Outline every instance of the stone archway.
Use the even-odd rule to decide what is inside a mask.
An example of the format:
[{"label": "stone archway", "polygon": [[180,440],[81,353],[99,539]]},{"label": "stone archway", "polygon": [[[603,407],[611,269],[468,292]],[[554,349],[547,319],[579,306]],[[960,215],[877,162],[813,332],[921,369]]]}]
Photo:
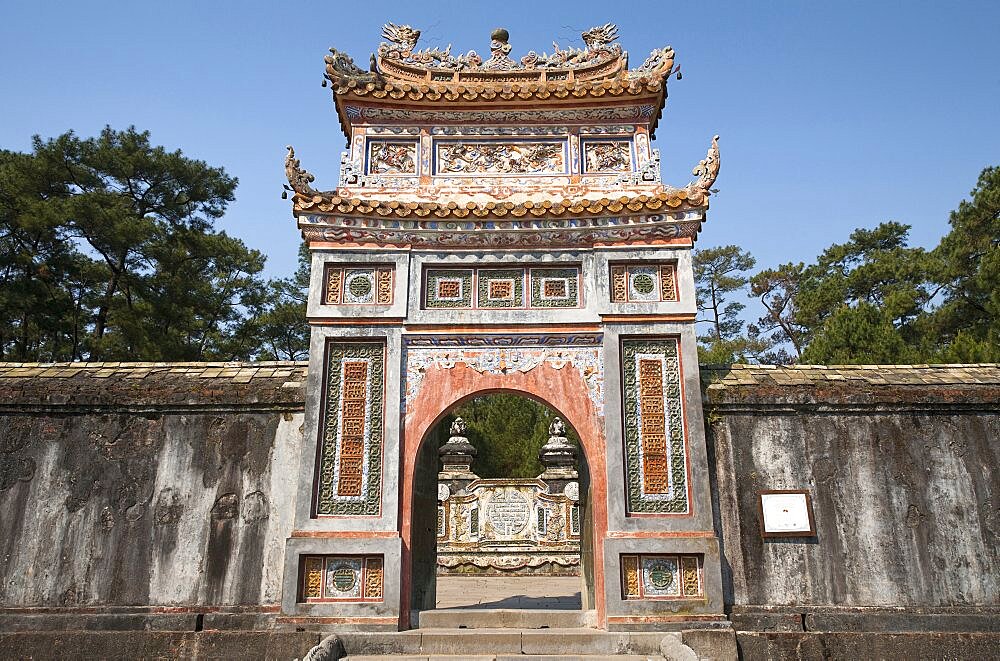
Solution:
[{"label": "stone archway", "polygon": [[[483,347],[462,346],[462,338],[434,338],[434,346],[421,346],[423,338],[411,338],[404,356],[404,414],[401,437],[401,508],[400,525],[402,540],[401,608],[404,626],[409,625],[409,612],[414,603],[415,578],[427,580],[427,575],[413,568],[421,567],[422,533],[414,524],[416,512],[426,510],[426,503],[420,503],[420,469],[433,461],[435,475],[437,466],[436,447],[428,451],[426,441],[431,431],[447,412],[468,399],[492,392],[510,391],[537,400],[557,411],[578,433],[591,476],[588,513],[589,535],[593,554],[592,571],[584,571],[598,622],[604,618],[603,539],[607,530],[606,447],[603,398],[604,378],[598,335],[591,338],[592,346],[568,345],[584,338],[552,335],[539,338],[479,337],[490,345]],[[423,569],[429,571],[425,557]]]}]

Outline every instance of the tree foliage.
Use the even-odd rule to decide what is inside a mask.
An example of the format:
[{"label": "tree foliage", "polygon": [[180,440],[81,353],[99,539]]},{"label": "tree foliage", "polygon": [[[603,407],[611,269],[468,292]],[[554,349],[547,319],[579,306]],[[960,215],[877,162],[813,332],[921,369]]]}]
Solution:
[{"label": "tree foliage", "polygon": [[936,271],[934,275],[943,288],[944,301],[932,314],[930,325],[941,347],[938,355],[946,362],[1000,362],[1000,167],[988,167],[982,171],[970,199],[962,202],[949,218],[951,229],[934,251]]},{"label": "tree foliage", "polygon": [[[462,417],[468,427],[467,437],[478,452],[471,469],[479,476],[485,478],[513,478],[536,477],[545,470],[538,458],[539,451],[548,439],[549,425],[558,414],[546,405],[521,395],[503,392],[469,399],[447,415],[433,432],[439,445],[447,440],[449,427],[456,417]],[[567,423],[567,439],[579,446],[579,438]]]},{"label": "tree foliage", "polygon": [[735,360],[747,360],[747,355],[757,347],[744,332],[744,319],[740,316],[746,305],[734,298],[734,294],[742,291],[748,283],[750,269],[756,265],[756,261],[750,253],[734,245],[697,250],[694,257],[694,273],[699,313],[698,322],[708,325],[707,331],[700,337],[699,359],[706,363],[729,363]]},{"label": "tree foliage", "polygon": [[[1000,168],[990,167],[982,172],[969,200],[963,201],[950,217],[950,230],[932,251],[909,245],[909,225],[888,221],[872,229],[856,229],[845,243],[831,245],[810,264],[786,264],[746,276],[754,261],[737,246],[703,249],[695,252],[695,275],[699,290],[699,321],[710,323],[712,331],[700,337],[702,360],[714,362],[729,359],[759,362],[800,362],[826,364],[875,363],[976,362],[1000,361]],[[731,298],[743,290],[758,299],[764,314],[744,330],[740,315],[744,304]]]},{"label": "tree foliage", "polygon": [[149,133],[130,128],[119,132],[107,126],[98,137],[83,139],[70,132],[49,140],[34,137],[32,154],[0,151],[0,360],[180,360],[245,359],[261,354],[260,328],[273,328],[259,319],[265,315],[280,315],[293,296],[284,283],[266,283],[261,275],[266,257],[213,226],[233,199],[237,181],[222,169],[151,144]]}]

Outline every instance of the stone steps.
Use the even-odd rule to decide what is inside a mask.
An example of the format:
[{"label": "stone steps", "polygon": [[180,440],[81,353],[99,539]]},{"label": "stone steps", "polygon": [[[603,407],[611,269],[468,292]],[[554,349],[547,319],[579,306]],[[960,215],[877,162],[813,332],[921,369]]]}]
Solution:
[{"label": "stone steps", "polygon": [[401,632],[346,632],[337,634],[340,653],[353,661],[382,658],[398,661],[405,659],[480,659],[487,661],[510,659],[542,661],[548,659],[613,659],[617,661],[663,660],[662,650],[688,651],[689,655],[669,655],[669,659],[693,661],[697,658],[682,642],[682,634],[678,632],[613,632],[577,627],[540,629],[484,628],[471,629],[425,628]]},{"label": "stone steps", "polygon": [[664,661],[661,655],[649,656],[638,654],[618,654],[612,655],[582,654],[491,654],[474,656],[445,654],[431,654],[427,655],[383,655],[379,656],[359,655],[344,656],[344,661],[578,661]]},{"label": "stone steps", "polygon": [[419,613],[419,624],[421,628],[434,629],[473,629],[496,628],[531,629],[565,629],[586,627],[593,616],[593,612],[576,610],[536,609],[484,609],[462,608],[460,609],[442,609],[423,611]]}]

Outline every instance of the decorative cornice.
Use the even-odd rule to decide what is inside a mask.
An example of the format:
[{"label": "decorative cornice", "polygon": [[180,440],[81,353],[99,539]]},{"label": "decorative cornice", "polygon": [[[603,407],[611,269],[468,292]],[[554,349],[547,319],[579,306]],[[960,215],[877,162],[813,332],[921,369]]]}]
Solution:
[{"label": "decorative cornice", "polygon": [[389,200],[355,197],[343,197],[334,192],[296,191],[294,198],[294,211],[296,215],[315,214],[393,218],[434,219],[497,218],[556,218],[574,216],[597,216],[682,211],[707,208],[707,200],[712,190],[702,187],[701,180],[681,189],[669,189],[647,194],[631,194],[593,199],[565,197],[532,201],[473,201],[470,195],[465,202],[459,196],[447,202],[426,201],[401,195]]}]

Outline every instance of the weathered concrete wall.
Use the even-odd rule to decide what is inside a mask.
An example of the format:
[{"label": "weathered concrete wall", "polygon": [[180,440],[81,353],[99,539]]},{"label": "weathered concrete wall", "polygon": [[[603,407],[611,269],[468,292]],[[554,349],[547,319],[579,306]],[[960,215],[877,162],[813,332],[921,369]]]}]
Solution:
[{"label": "weathered concrete wall", "polygon": [[[735,366],[724,370],[706,370],[706,417],[715,475],[716,514],[723,545],[726,596],[736,628],[789,630],[886,629],[1000,629],[1000,409],[1000,367],[775,368]],[[818,533],[812,538],[762,539],[758,517],[759,489],[809,489]]]},{"label": "weathered concrete wall", "polygon": [[304,365],[286,363],[227,369],[209,364],[70,368],[6,367],[0,371],[0,606],[6,613],[81,612],[81,607],[149,607],[140,613],[176,608],[196,610],[274,611],[279,603],[285,539],[292,528],[294,483],[301,440]]}]

